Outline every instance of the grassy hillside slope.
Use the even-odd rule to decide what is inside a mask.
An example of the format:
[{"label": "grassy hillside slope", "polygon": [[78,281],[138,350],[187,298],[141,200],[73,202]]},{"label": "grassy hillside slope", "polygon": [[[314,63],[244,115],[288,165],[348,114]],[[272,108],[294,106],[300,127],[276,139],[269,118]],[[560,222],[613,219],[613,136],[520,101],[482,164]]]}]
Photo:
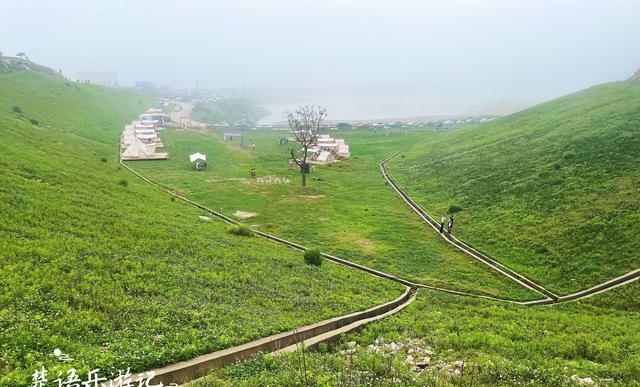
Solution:
[{"label": "grassy hillside slope", "polygon": [[[260,239],[227,235],[224,224],[200,221],[202,213],[139,181],[115,162],[115,147],[122,125],[133,118],[151,102],[131,93],[85,85],[77,86],[36,72],[19,72],[0,76],[0,250],[0,386],[27,386],[36,367],[46,366],[53,377],[73,366],[81,373],[100,367],[105,375],[130,366],[133,371],[141,371],[353,311],[364,309],[398,296],[402,289],[398,285],[330,263],[315,268],[304,264],[300,253]],[[63,366],[52,354],[57,347],[76,360]]]},{"label": "grassy hillside slope", "polygon": [[407,191],[433,215],[439,218],[452,204],[463,209],[456,217],[454,234],[514,269],[561,293],[579,290],[640,267],[640,82],[619,82],[594,87],[483,125],[462,128],[453,132],[434,135],[390,162],[390,172]]},{"label": "grassy hillside slope", "polygon": [[[315,385],[438,386],[443,387],[466,386],[491,387],[533,386],[544,387],[577,386],[570,376],[591,377],[598,386],[640,387],[640,323],[637,306],[640,301],[639,282],[582,301],[543,307],[523,307],[420,290],[415,302],[397,315],[367,326],[363,331],[343,338],[343,344],[330,353],[307,353],[303,369],[299,353],[280,358],[265,357],[220,371],[195,383],[194,387],[288,385]],[[430,357],[428,370],[416,373],[407,362],[407,356],[412,356],[414,362],[421,362],[425,356]],[[636,304],[635,310],[620,310],[625,305],[610,301],[626,298],[626,290],[636,290],[631,300]],[[457,377],[450,374],[457,368],[452,364],[458,360],[465,361],[465,366]],[[393,342],[404,346],[395,352],[388,346]],[[372,347],[378,339],[383,339],[387,346]],[[347,345],[352,340],[357,346]]]}]

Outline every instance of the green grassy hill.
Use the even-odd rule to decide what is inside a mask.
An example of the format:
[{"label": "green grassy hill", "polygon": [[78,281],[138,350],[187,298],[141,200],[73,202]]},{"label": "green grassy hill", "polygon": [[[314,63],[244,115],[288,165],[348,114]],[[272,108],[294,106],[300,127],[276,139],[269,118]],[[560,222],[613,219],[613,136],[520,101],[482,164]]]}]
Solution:
[{"label": "green grassy hill", "polygon": [[[73,366],[81,373],[100,367],[106,375],[129,366],[135,372],[181,360],[387,301],[401,293],[399,285],[330,263],[315,267],[303,264],[301,253],[257,238],[245,238],[227,234],[223,223],[200,221],[201,212],[138,180],[116,163],[116,146],[122,126],[151,104],[149,100],[129,92],[69,83],[31,70],[0,75],[0,307],[0,386],[27,386],[36,367],[46,366],[53,377]],[[64,366],[51,355],[57,347],[76,360]]]},{"label": "green grassy hill", "polygon": [[503,263],[562,294],[585,288],[640,267],[640,82],[619,82],[597,86],[482,125],[465,127],[452,132],[435,134],[410,149],[389,163],[390,172],[406,190],[437,219],[453,205],[463,209],[456,217],[454,234]]}]

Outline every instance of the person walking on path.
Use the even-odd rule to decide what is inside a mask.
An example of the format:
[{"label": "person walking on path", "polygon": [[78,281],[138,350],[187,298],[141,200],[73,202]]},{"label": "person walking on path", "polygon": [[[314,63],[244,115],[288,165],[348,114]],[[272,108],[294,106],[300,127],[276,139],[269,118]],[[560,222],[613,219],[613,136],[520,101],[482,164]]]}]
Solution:
[{"label": "person walking on path", "polygon": [[439,231],[442,235],[444,229],[444,225],[446,220],[446,217],[443,215],[441,218],[440,223],[440,227]]},{"label": "person walking on path", "polygon": [[450,233],[454,223],[454,220],[453,215],[449,215],[448,226],[448,232]]}]

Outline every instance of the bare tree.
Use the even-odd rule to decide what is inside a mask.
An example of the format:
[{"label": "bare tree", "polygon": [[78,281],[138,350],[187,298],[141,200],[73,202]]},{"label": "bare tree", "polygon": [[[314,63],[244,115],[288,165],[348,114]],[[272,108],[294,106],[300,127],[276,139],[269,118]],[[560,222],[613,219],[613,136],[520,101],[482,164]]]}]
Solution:
[{"label": "bare tree", "polygon": [[317,142],[318,134],[322,124],[326,117],[326,108],[319,106],[317,109],[312,105],[299,106],[294,112],[286,112],[285,114],[291,131],[297,142],[301,144],[302,156],[296,156],[292,147],[291,154],[292,158],[300,168],[302,179],[302,188],[306,187],[306,175],[309,171],[307,159],[308,148]]}]

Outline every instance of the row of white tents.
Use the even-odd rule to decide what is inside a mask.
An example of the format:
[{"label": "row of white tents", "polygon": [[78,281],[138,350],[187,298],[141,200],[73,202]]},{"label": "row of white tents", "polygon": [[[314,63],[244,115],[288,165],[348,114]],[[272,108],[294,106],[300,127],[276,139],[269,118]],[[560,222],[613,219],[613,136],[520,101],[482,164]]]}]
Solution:
[{"label": "row of white tents", "polygon": [[335,139],[327,135],[320,135],[314,145],[307,150],[311,155],[310,163],[325,164],[334,162],[338,159],[348,159],[350,155],[349,145],[346,144],[344,139]]},{"label": "row of white tents", "polygon": [[[125,125],[122,133],[120,146],[123,151],[121,155],[122,160],[148,160],[169,159],[168,153],[157,153],[155,148],[160,148],[164,146],[159,136],[159,129],[164,126],[165,122],[156,120],[143,120],[133,121],[129,124]],[[155,109],[150,109],[139,117],[149,116],[151,114],[158,114]]]}]

